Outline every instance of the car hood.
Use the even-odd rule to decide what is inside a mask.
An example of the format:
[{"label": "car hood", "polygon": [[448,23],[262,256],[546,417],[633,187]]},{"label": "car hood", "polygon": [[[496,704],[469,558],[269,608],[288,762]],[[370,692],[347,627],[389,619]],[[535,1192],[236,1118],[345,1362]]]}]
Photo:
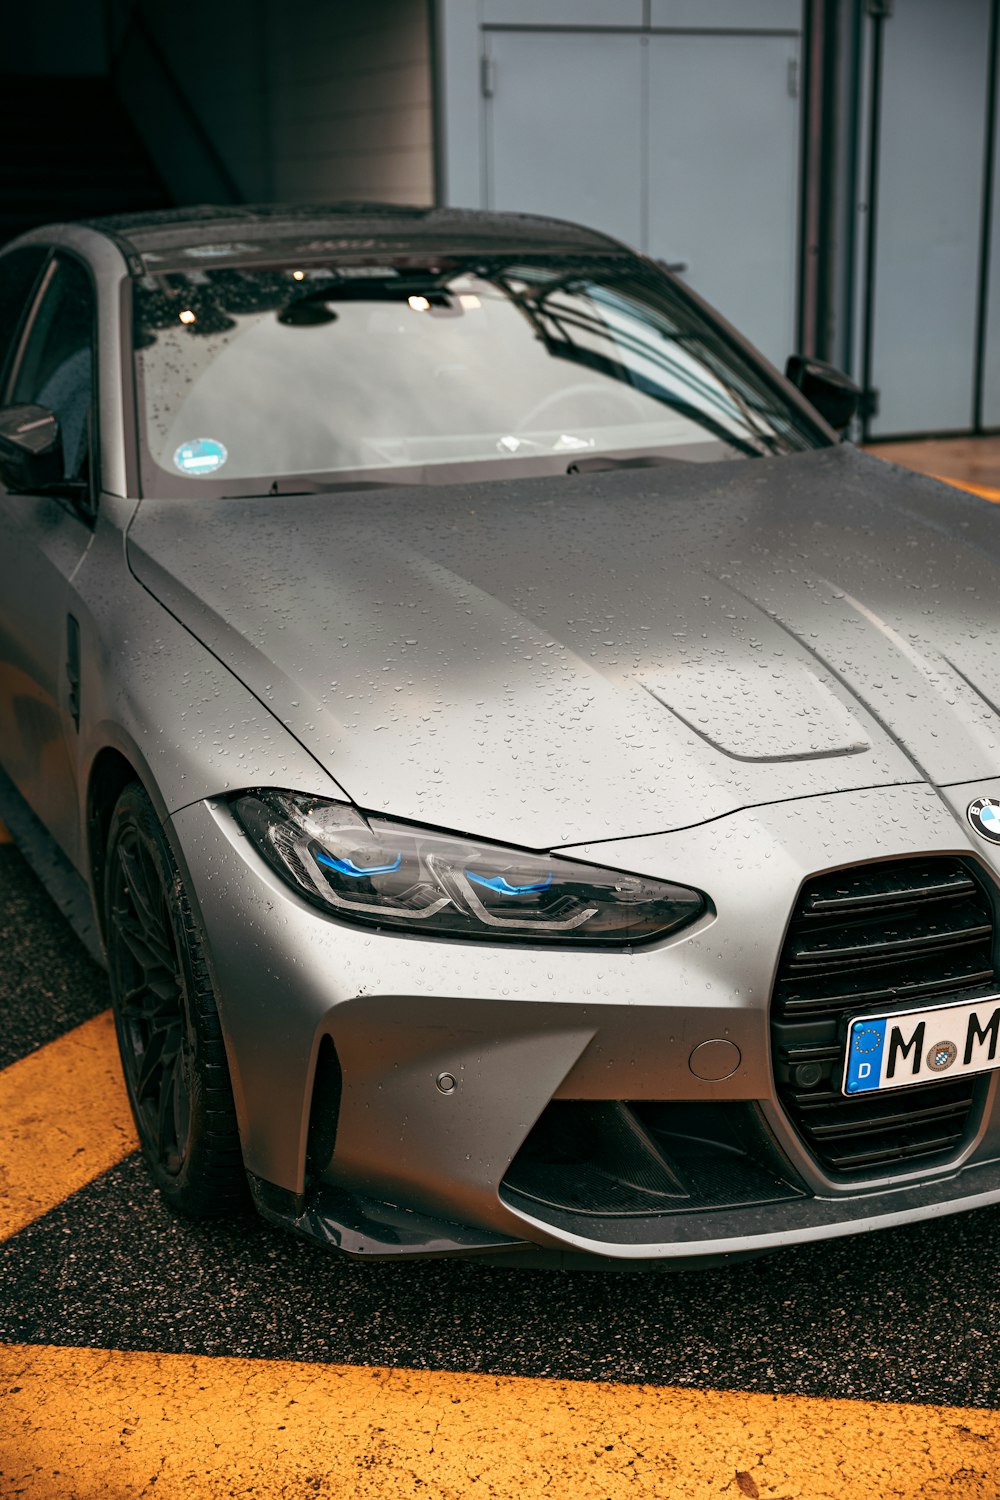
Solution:
[{"label": "car hood", "polygon": [[955,783],[998,774],[1000,758],[1000,514],[986,503],[844,447],[782,458],[513,481],[291,497],[143,501],[127,540],[134,575],[263,701],[361,808],[540,849],[676,829],[755,804],[894,783]]}]

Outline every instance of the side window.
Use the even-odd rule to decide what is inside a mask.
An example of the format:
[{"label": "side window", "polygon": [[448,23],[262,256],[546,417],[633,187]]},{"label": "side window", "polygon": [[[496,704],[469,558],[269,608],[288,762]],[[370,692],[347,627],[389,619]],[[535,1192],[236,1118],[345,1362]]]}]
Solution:
[{"label": "side window", "polygon": [[7,404],[35,403],[53,411],[60,421],[67,480],[86,478],[89,432],[95,375],[93,349],[96,310],[92,285],[82,266],[71,257],[56,256],[47,270],[38,302],[32,312],[7,393]]},{"label": "side window", "polygon": [[11,251],[0,258],[0,390],[4,384],[4,376],[9,366],[22,325],[27,315],[35,284],[49,253],[46,246],[30,246]]}]

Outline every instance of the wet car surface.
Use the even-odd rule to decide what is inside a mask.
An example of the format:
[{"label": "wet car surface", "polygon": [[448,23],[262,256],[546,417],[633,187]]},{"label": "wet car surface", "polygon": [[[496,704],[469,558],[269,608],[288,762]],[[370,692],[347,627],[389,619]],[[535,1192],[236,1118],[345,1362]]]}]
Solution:
[{"label": "wet car surface", "polygon": [[[60,846],[66,882],[98,915],[130,1097],[148,1165],[167,1200],[190,1214],[238,1213],[249,1188],[264,1217],[357,1257],[467,1254],[632,1264],[709,1259],[909,1223],[1000,1200],[995,913],[1000,862],[988,818],[1000,795],[996,589],[1000,542],[994,510],[842,446],[796,391],[663,273],[600,235],[547,221],[458,214],[174,216],[36,232],[9,253],[42,253],[8,357],[0,756],[12,784],[3,813],[18,838],[43,832]],[[249,395],[299,360],[310,380],[273,383],[274,411]],[[486,419],[479,399],[493,370],[498,393]]]}]

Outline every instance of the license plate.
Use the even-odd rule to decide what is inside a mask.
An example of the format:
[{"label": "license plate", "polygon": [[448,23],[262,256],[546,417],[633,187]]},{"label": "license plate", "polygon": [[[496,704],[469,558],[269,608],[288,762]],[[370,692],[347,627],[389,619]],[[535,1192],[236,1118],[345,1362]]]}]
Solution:
[{"label": "license plate", "polygon": [[1000,1066],[1000,996],[996,995],[970,1002],[881,1016],[857,1017],[849,1023],[842,1093],[850,1096],[870,1091],[880,1091],[984,1072]]}]

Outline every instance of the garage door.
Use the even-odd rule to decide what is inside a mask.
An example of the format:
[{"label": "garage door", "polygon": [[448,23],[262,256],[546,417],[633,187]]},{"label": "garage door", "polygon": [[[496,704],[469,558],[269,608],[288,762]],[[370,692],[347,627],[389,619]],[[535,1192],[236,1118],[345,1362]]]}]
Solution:
[{"label": "garage door", "polygon": [[792,32],[764,35],[581,32],[507,29],[484,33],[485,207],[555,214],[602,228],[657,257],[687,263],[689,281],[780,364],[793,347],[796,286],[799,37]]}]

